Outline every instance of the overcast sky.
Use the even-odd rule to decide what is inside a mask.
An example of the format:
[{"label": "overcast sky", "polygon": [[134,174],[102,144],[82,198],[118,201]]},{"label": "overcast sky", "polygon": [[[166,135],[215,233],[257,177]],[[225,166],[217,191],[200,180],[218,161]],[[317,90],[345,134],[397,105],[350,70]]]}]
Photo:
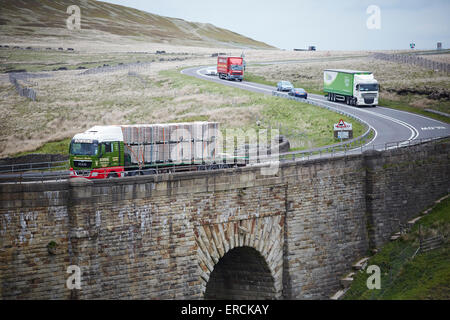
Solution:
[{"label": "overcast sky", "polygon": [[[350,50],[407,49],[412,41],[416,44],[416,49],[429,49],[436,48],[436,42],[442,42],[444,48],[450,48],[450,0],[291,0],[126,0],[106,0],[109,2],[135,8],[164,16],[180,18],[189,21],[207,23],[233,31],[256,40],[262,41],[282,49],[305,48],[311,45],[316,45],[318,50]],[[370,5],[375,5],[380,9],[379,20],[373,10],[368,15],[367,10]],[[375,28],[378,21],[380,29],[367,28],[367,19]]]}]

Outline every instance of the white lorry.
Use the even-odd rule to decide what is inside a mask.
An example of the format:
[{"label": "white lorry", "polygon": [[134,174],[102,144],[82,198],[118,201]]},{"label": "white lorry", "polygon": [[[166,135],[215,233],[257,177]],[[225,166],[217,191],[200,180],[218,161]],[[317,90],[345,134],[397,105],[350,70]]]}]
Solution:
[{"label": "white lorry", "polygon": [[349,105],[358,106],[374,106],[378,105],[379,93],[379,86],[377,81],[374,77],[372,72],[366,71],[335,69],[324,70],[324,91],[327,95],[328,101],[340,102],[344,102]]}]

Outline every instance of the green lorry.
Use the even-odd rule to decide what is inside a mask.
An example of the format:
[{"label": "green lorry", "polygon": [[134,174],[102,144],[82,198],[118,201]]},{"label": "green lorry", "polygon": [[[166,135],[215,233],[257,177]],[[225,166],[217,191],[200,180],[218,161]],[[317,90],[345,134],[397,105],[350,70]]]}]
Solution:
[{"label": "green lorry", "polygon": [[216,153],[219,131],[219,124],[215,122],[192,122],[186,123],[151,124],[96,126],[74,136],[70,144],[70,176],[92,179],[99,179],[170,172],[177,171],[185,171],[208,170],[224,168],[235,166],[245,166],[248,160],[243,156],[231,156]]},{"label": "green lorry", "polygon": [[364,71],[337,69],[328,69],[324,71],[324,91],[329,101],[338,102],[344,102],[349,105],[358,106],[374,106],[378,105],[379,91],[379,86],[377,81],[374,77],[372,72]]}]

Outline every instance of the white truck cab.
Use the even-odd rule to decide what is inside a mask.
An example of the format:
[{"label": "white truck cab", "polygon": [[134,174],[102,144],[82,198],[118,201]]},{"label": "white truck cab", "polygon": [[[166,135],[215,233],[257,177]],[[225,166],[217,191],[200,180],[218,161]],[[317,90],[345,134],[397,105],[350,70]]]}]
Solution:
[{"label": "white truck cab", "polygon": [[356,105],[378,105],[379,92],[379,86],[377,81],[372,74],[368,75],[364,74],[358,75],[356,74],[354,77],[354,98],[356,98]]}]

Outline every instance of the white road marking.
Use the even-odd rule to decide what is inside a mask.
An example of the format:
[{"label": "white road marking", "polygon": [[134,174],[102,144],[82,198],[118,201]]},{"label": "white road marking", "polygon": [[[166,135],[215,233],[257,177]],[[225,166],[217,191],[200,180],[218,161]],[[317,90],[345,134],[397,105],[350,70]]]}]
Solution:
[{"label": "white road marking", "polygon": [[442,124],[446,124],[441,121],[431,118],[430,118],[417,114],[406,111],[389,108],[378,106],[377,108],[383,109],[385,110],[401,112],[410,114],[410,115],[422,118],[427,120],[436,122]]},{"label": "white road marking", "polygon": [[431,130],[441,130],[441,129],[445,130],[446,128],[447,127],[440,126],[436,126],[434,127],[422,127],[421,129],[422,131]]}]

